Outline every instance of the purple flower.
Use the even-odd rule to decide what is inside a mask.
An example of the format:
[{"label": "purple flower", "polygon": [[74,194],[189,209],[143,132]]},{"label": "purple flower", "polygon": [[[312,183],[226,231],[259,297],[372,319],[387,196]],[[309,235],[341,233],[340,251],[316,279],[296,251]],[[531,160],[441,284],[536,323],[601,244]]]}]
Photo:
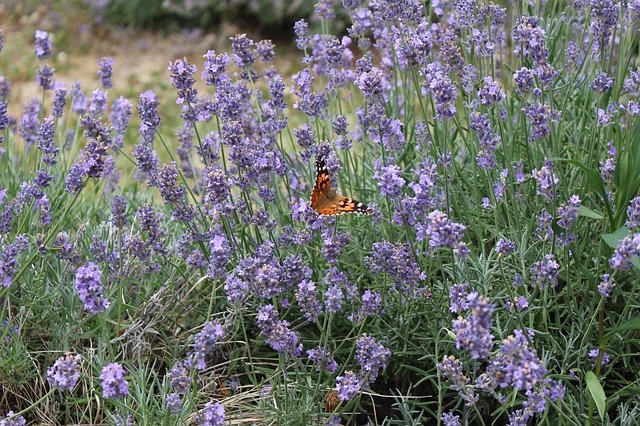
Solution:
[{"label": "purple flower", "polygon": [[595,92],[602,93],[608,90],[614,83],[614,79],[613,79],[603,72],[599,72],[595,78],[592,82],[589,87]]},{"label": "purple flower", "polygon": [[54,91],[53,100],[52,112],[53,116],[58,118],[62,117],[63,111],[66,104],[66,98],[67,92],[65,84],[61,82],[55,82],[53,86]]},{"label": "purple flower", "polygon": [[629,205],[626,211],[627,217],[625,224],[626,227],[630,229],[635,228],[640,228],[640,196],[634,198],[630,201]]},{"label": "purple flower", "polygon": [[546,287],[547,284],[550,284],[552,288],[556,286],[558,282],[559,266],[553,254],[547,254],[543,261],[536,261],[530,269],[533,284],[542,288]]},{"label": "purple flower", "polygon": [[72,391],[81,377],[80,371],[82,359],[80,355],[67,354],[67,355],[57,359],[55,363],[51,366],[47,372],[47,379],[51,387],[59,389],[62,391],[67,390]]},{"label": "purple flower", "polygon": [[42,64],[36,71],[36,84],[44,90],[51,90],[53,87],[53,76],[55,69],[51,67],[46,64]]},{"label": "purple flower", "polygon": [[129,395],[129,385],[125,377],[125,372],[122,366],[117,363],[112,363],[102,368],[100,378],[102,382],[103,394],[103,398],[116,399]]},{"label": "purple flower", "polygon": [[516,91],[518,95],[523,96],[530,92],[534,85],[534,79],[535,75],[534,71],[526,67],[522,67],[514,72],[513,77],[516,84]]},{"label": "purple flower", "polygon": [[313,322],[322,314],[322,306],[317,297],[317,292],[315,284],[308,280],[303,280],[298,286],[295,296],[300,309],[307,321]]},{"label": "purple flower", "polygon": [[179,394],[185,394],[189,392],[192,384],[192,379],[191,379],[189,370],[185,366],[184,362],[178,362],[170,369],[169,376],[170,384],[174,391]]},{"label": "purple flower", "polygon": [[478,92],[478,96],[482,105],[487,106],[491,106],[501,101],[506,97],[505,93],[501,89],[499,83],[494,81],[492,77],[486,76],[483,80],[484,84]]},{"label": "purple flower", "polygon": [[270,62],[274,60],[275,56],[274,49],[275,47],[271,40],[260,40],[256,45],[256,52],[263,62]]},{"label": "purple flower", "polygon": [[266,341],[272,348],[278,352],[296,357],[300,356],[302,349],[302,344],[299,343],[300,337],[298,332],[289,330],[289,321],[279,320],[277,312],[273,306],[269,304],[259,308],[256,321],[262,336],[266,337]]},{"label": "purple flower", "polygon": [[426,77],[426,83],[425,91],[433,96],[436,106],[436,119],[449,118],[455,115],[457,110],[455,105],[458,95],[456,87],[451,80],[440,67],[439,63],[432,63],[427,66]]},{"label": "purple flower", "polygon": [[443,413],[441,417],[442,423],[443,421],[444,426],[462,426],[461,422],[460,421],[460,417],[451,413]]},{"label": "purple flower", "polygon": [[496,251],[498,254],[505,255],[514,253],[516,249],[516,244],[512,241],[508,239],[504,238],[500,238],[497,242],[496,245]]},{"label": "purple flower", "polygon": [[380,371],[385,369],[389,358],[392,352],[383,346],[373,337],[363,334],[356,339],[356,346],[355,359],[361,368],[361,375],[363,378],[361,384],[367,386],[375,381]]},{"label": "purple flower", "polygon": [[473,112],[470,117],[469,127],[474,131],[480,143],[481,149],[476,158],[477,163],[480,167],[491,170],[497,166],[496,155],[497,146],[500,142],[500,136],[496,135],[492,129],[491,122],[488,116],[477,112]]},{"label": "purple flower", "polygon": [[112,81],[113,67],[114,59],[110,57],[102,57],[98,62],[99,69],[98,70],[98,77],[104,89],[108,89],[113,86]]},{"label": "purple flower", "polygon": [[29,246],[29,241],[26,235],[22,234],[16,236],[12,244],[4,247],[0,254],[0,285],[3,287],[8,287],[12,285],[13,281],[13,277],[16,271],[18,255],[27,250]]},{"label": "purple flower", "polygon": [[[590,357],[592,361],[597,362],[600,353],[600,349],[599,348],[595,348],[588,352],[589,359]],[[602,357],[600,362],[602,367],[612,362],[611,361],[610,355],[605,352],[603,352]]]},{"label": "purple flower", "polygon": [[335,284],[327,289],[324,296],[324,302],[326,311],[334,314],[340,312],[342,308],[343,298],[343,291],[339,285]]},{"label": "purple flower", "polygon": [[[547,89],[551,87],[554,81],[557,77],[559,75],[559,71],[557,70],[551,65],[546,63],[539,65],[536,69],[536,74],[543,88]],[[538,97],[542,95],[541,89],[537,88],[534,91],[534,96]]]},{"label": "purple flower", "polygon": [[505,388],[509,386],[517,390],[530,390],[542,381],[547,371],[545,367],[538,357],[535,349],[530,348],[528,340],[521,330],[514,330],[514,334],[504,339],[497,353],[489,359],[489,364],[486,371],[501,388]]},{"label": "purple flower", "polygon": [[560,119],[560,115],[558,112],[552,111],[550,106],[547,104],[535,103],[527,107],[523,108],[527,117],[530,119],[532,127],[532,131],[529,139],[531,140],[544,138],[551,133],[551,128],[548,122],[555,122]]},{"label": "purple flower", "polygon": [[157,173],[155,177],[155,182],[160,192],[162,198],[165,203],[175,205],[182,203],[186,192],[186,188],[180,184],[179,172],[174,162],[169,165],[163,165]]},{"label": "purple flower", "polygon": [[317,371],[326,371],[330,373],[334,373],[337,371],[338,365],[329,352],[322,347],[318,346],[318,347],[311,349],[307,350],[307,354],[309,358],[313,363]]},{"label": "purple flower", "polygon": [[216,402],[212,399],[205,405],[202,422],[199,424],[202,426],[225,426],[225,412],[224,408],[221,404]]},{"label": "purple flower", "polygon": [[79,115],[83,114],[87,111],[88,107],[88,103],[86,97],[82,91],[81,87],[79,82],[75,81],[72,85],[70,93],[70,97],[72,101],[71,107],[72,111]]},{"label": "purple flower", "polygon": [[231,38],[231,46],[233,54],[233,59],[235,63],[240,69],[249,68],[255,61],[255,56],[253,53],[255,46],[255,42],[247,37],[246,34],[239,34]]},{"label": "purple flower", "polygon": [[202,330],[194,336],[193,351],[188,356],[188,367],[194,366],[199,370],[206,368],[205,357],[212,352],[218,342],[224,335],[224,331],[221,324],[217,321],[207,321],[203,326]]},{"label": "purple flower", "polygon": [[215,50],[210,50],[204,55],[205,61],[202,75],[202,79],[205,80],[206,84],[212,86],[222,86],[229,82],[230,79],[226,71],[226,67],[229,62],[228,56],[225,52],[217,56]]},{"label": "purple flower", "polygon": [[581,205],[581,201],[578,195],[573,194],[569,199],[567,203],[562,205],[558,209],[558,226],[566,230],[571,229],[578,215],[578,210]]},{"label": "purple flower", "polygon": [[116,228],[123,229],[127,225],[128,221],[126,215],[127,206],[127,202],[125,198],[120,196],[115,196],[112,201],[111,210],[111,221]]},{"label": "purple flower", "polygon": [[443,361],[435,366],[442,373],[444,377],[452,382],[451,388],[455,390],[462,391],[471,380],[464,375],[462,362],[453,356],[444,356]]},{"label": "purple flower", "polygon": [[194,87],[195,81],[194,75],[197,69],[194,65],[188,62],[186,58],[180,60],[176,60],[170,63],[168,69],[170,74],[171,84],[177,89],[178,97],[176,103],[180,104],[187,103],[192,103],[195,99],[197,95],[197,91]]},{"label": "purple flower", "polygon": [[39,127],[38,119],[41,108],[40,103],[36,98],[32,98],[26,105],[23,111],[23,114],[18,124],[18,131],[25,142],[26,146],[28,147],[35,144]]},{"label": "purple flower", "polygon": [[420,282],[424,280],[426,276],[419,266],[417,259],[410,246],[406,244],[392,244],[385,241],[373,243],[371,251],[372,256],[365,258],[365,265],[373,272],[388,274],[394,284],[392,285],[408,297],[414,292]]},{"label": "purple flower", "polygon": [[53,165],[57,164],[56,156],[59,150],[59,149],[53,146],[55,130],[53,115],[45,118],[39,129],[37,138],[36,138],[38,149],[43,152],[44,156],[43,160],[46,164]]},{"label": "purple flower", "polygon": [[51,43],[49,39],[49,33],[41,30],[36,30],[35,35],[35,53],[38,59],[46,59],[50,57],[52,52],[52,48]]},{"label": "purple flower", "polygon": [[83,302],[85,310],[93,315],[104,311],[109,307],[109,301],[103,295],[103,289],[101,283],[101,272],[97,265],[90,262],[76,269],[75,280],[75,288],[81,301]]},{"label": "purple flower", "polygon": [[464,225],[449,220],[446,214],[438,210],[435,210],[427,215],[427,225],[419,224],[416,226],[417,232],[416,238],[420,241],[427,239],[429,243],[429,250],[433,252],[442,247],[449,247],[454,249],[459,248],[462,244],[463,233],[466,228]]},{"label": "purple flower", "polygon": [[298,49],[303,50],[307,49],[310,45],[310,41],[308,27],[308,23],[303,19],[302,19],[294,23],[294,32],[296,36],[296,45]]},{"label": "purple flower", "polygon": [[157,97],[153,91],[150,90],[140,94],[137,108],[141,123],[140,126],[140,132],[142,139],[146,142],[152,142],[160,122],[160,118],[157,113],[158,105]]},{"label": "purple flower", "polygon": [[165,402],[168,409],[170,413],[175,414],[180,413],[183,407],[183,403],[180,394],[176,393],[169,393],[165,398]]},{"label": "purple flower", "polygon": [[338,260],[341,250],[349,244],[349,235],[346,233],[337,233],[334,229],[329,227],[322,233],[322,252],[326,260],[331,264],[335,264]]},{"label": "purple flower", "polygon": [[467,298],[469,294],[469,286],[466,282],[461,284],[456,284],[450,287],[449,292],[450,305],[449,310],[454,313],[460,313],[469,309],[469,303],[467,302]]},{"label": "purple flower", "polygon": [[515,53],[519,55],[523,59],[530,56],[536,63],[546,62],[549,53],[544,43],[544,39],[546,35],[545,30],[538,26],[538,18],[533,16],[522,16],[513,28],[512,35],[515,48]]},{"label": "purple flower", "polygon": [[606,54],[605,49],[609,46],[613,29],[617,23],[619,4],[615,3],[611,0],[591,0],[586,3],[591,6],[590,14],[591,22],[590,28],[592,36],[592,48],[595,57]]},{"label": "purple flower", "polygon": [[225,275],[227,265],[232,257],[232,249],[226,237],[222,232],[213,236],[209,241],[210,256],[209,259],[209,266],[207,272],[208,276],[215,278],[219,278]]},{"label": "purple flower", "polygon": [[6,77],[2,76],[0,76],[0,103],[4,103],[8,102],[10,89],[10,84]]},{"label": "purple flower", "polygon": [[485,298],[479,296],[477,292],[472,292],[467,297],[467,302],[469,306],[469,313],[466,318],[460,317],[453,321],[453,331],[456,335],[456,349],[465,349],[470,352],[473,359],[482,359],[486,358],[493,345],[493,335],[491,334],[492,316],[495,307]]},{"label": "purple flower", "polygon": [[634,233],[636,234],[629,235],[623,238],[619,241],[612,257],[610,258],[609,263],[610,267],[616,270],[627,270],[631,268],[631,258],[634,257],[640,256],[640,233]]},{"label": "purple flower", "polygon": [[374,167],[375,171],[372,179],[378,180],[378,186],[382,195],[389,197],[393,197],[401,195],[406,183],[401,174],[400,168],[396,165],[382,166],[380,161],[376,160]]},{"label": "purple flower", "polygon": [[132,115],[132,102],[120,96],[111,104],[111,111],[109,115],[109,119],[113,128],[116,138],[114,142],[117,147],[122,148],[124,144],[124,135]]},{"label": "purple flower", "polygon": [[548,160],[542,168],[532,170],[532,176],[535,180],[537,184],[536,187],[536,193],[546,200],[554,200],[556,193],[556,188],[559,182],[559,180],[553,172],[554,164]]},{"label": "purple flower", "polygon": [[372,66],[371,70],[360,73],[356,82],[359,88],[365,97],[369,102],[374,101],[383,100],[385,93],[390,89],[390,85],[387,80],[386,74],[382,70]]},{"label": "purple flower", "polygon": [[338,392],[338,396],[341,401],[347,401],[353,398],[360,390],[362,386],[362,382],[360,378],[356,374],[351,371],[346,371],[343,376],[336,377],[336,391]]},{"label": "purple flower", "polygon": [[88,112],[95,117],[101,116],[106,112],[107,104],[107,93],[100,89],[96,89],[92,92],[92,96],[89,103],[89,107]]},{"label": "purple flower", "polygon": [[17,416],[13,411],[9,411],[6,413],[6,417],[0,417],[0,426],[26,426],[26,419],[22,416]]}]

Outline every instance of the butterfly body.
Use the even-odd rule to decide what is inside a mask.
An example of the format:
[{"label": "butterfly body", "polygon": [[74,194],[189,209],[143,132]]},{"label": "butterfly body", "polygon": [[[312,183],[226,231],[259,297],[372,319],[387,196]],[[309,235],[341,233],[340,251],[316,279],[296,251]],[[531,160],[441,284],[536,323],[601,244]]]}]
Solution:
[{"label": "butterfly body", "polygon": [[313,188],[311,199],[311,207],[320,215],[338,215],[348,213],[371,214],[372,210],[365,204],[348,197],[338,194],[335,188],[333,188],[330,176],[324,160],[322,156],[318,156],[316,160],[316,182]]}]

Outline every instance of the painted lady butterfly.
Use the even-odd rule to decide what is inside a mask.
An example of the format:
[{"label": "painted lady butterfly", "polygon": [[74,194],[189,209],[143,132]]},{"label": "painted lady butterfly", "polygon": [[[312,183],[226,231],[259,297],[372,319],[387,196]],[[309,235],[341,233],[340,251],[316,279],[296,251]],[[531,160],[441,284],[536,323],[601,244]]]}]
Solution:
[{"label": "painted lady butterfly", "polygon": [[320,215],[338,215],[347,213],[372,214],[372,210],[366,205],[349,197],[338,195],[336,191],[332,186],[329,173],[323,157],[318,155],[315,163],[317,176],[316,177],[316,182],[313,188],[311,196],[311,207]]}]

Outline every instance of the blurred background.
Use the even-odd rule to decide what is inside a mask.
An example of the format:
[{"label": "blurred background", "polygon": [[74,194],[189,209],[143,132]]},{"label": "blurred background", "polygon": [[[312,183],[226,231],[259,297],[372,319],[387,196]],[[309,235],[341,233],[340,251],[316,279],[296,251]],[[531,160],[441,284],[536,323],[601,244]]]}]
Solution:
[{"label": "blurred background", "polygon": [[0,4],[0,26],[3,30],[5,39],[3,52],[0,56],[0,72],[11,84],[10,113],[17,114],[28,99],[41,93],[34,80],[38,62],[33,53],[34,30],[39,29],[52,33],[53,53],[51,64],[55,69],[54,79],[70,84],[79,80],[85,92],[97,87],[97,60],[107,55],[114,58],[114,87],[110,92],[110,100],[121,95],[135,100],[140,92],[150,89],[156,91],[163,100],[162,91],[174,91],[169,85],[167,67],[170,60],[185,57],[201,70],[204,54],[210,49],[221,51],[228,50],[230,36],[243,32],[255,40],[270,38],[276,45],[277,62],[273,66],[284,75],[290,75],[299,68],[302,54],[293,45],[293,23],[302,18],[309,19],[314,7],[314,0],[48,0],[44,1],[6,0]]}]

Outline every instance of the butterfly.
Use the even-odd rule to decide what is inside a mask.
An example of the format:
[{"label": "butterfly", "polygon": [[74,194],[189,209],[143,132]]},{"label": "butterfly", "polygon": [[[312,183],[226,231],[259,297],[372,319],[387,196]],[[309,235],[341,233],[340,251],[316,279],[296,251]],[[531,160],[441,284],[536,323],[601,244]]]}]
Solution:
[{"label": "butterfly", "polygon": [[338,195],[336,191],[332,186],[331,179],[326,165],[323,156],[318,156],[315,163],[316,171],[316,182],[313,188],[311,196],[311,207],[320,215],[338,215],[346,213],[372,214],[374,212],[366,205],[349,197]]}]

